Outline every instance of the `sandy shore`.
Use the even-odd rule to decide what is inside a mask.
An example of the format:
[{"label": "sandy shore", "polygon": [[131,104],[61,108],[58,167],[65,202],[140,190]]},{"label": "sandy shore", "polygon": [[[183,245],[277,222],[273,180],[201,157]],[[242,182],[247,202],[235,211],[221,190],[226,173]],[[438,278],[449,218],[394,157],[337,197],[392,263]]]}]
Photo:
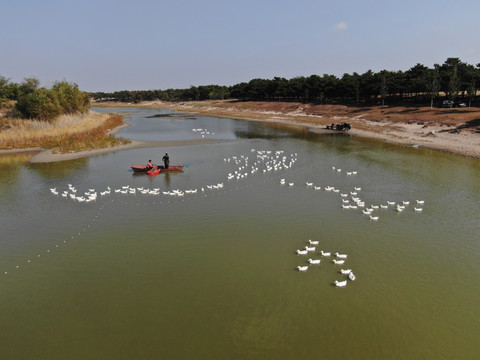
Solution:
[{"label": "sandy shore", "polygon": [[76,159],[86,157],[108,153],[117,151],[141,148],[162,147],[168,147],[193,145],[224,142],[227,140],[208,140],[203,139],[199,140],[175,141],[131,141],[130,143],[113,147],[70,153],[65,153],[61,154],[52,152],[52,150],[44,150],[40,151],[31,157],[29,161],[33,163],[41,163],[63,161]]},{"label": "sandy shore", "polygon": [[[394,144],[427,148],[459,155],[480,159],[480,111],[473,109],[443,109],[386,107],[358,108],[335,105],[309,105],[298,103],[213,101],[170,103],[156,101],[132,105],[113,103],[92,104],[95,106],[168,108],[176,111],[213,116],[306,127],[311,131],[319,133],[331,133],[331,130],[325,130],[325,126],[332,123],[349,122],[353,127],[347,134]],[[73,153],[55,154],[50,150],[32,149],[23,149],[0,151],[2,153],[38,151],[29,161],[34,162],[50,162],[74,159],[116,151],[138,148],[159,147],[167,147],[211,143],[220,141],[203,139],[184,141],[133,141],[128,144],[107,148]],[[125,124],[113,130],[113,134],[129,124]]]},{"label": "sandy shore", "polygon": [[393,107],[355,108],[343,106],[327,105],[312,106],[299,103],[279,103],[214,101],[178,103],[150,102],[141,105],[147,106],[173,109],[177,111],[247,120],[286,124],[306,127],[315,132],[325,132],[325,126],[329,124],[347,122],[352,125],[352,129],[347,133],[351,135],[403,145],[421,147],[469,157],[480,159],[480,111],[476,109],[461,109],[415,108]]}]

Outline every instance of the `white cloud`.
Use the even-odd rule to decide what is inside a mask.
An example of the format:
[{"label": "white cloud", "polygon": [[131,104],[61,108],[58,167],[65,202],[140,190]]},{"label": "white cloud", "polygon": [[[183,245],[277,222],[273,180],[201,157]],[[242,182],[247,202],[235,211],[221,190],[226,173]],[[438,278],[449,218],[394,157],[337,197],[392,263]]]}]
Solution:
[{"label": "white cloud", "polygon": [[348,26],[345,22],[341,21],[343,22],[338,23],[334,26],[334,30],[339,31],[343,31],[347,30]]}]

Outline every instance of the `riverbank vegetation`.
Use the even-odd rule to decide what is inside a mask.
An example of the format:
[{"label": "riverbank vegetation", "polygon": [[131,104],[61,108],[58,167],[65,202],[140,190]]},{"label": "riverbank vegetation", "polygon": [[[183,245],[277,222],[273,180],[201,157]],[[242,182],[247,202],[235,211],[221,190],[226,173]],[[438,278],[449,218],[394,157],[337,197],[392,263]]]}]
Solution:
[{"label": "riverbank vegetation", "polygon": [[36,120],[14,119],[3,119],[0,124],[0,149],[6,150],[11,149],[36,148],[51,149],[55,152],[63,153],[68,152],[75,152],[94,149],[104,148],[129,143],[124,139],[115,137],[109,132],[115,128],[121,126],[124,122],[122,117],[118,115],[112,115],[104,113],[96,113],[90,111],[86,113],[71,115],[62,115],[54,121],[50,122]]},{"label": "riverbank vegetation", "polygon": [[468,64],[457,58],[448,58],[442,65],[435,64],[433,69],[419,63],[406,71],[393,71],[383,70],[377,73],[369,70],[362,74],[345,74],[341,77],[327,74],[295,77],[289,80],[281,77],[270,79],[255,79],[230,86],[211,85],[203,86],[192,86],[187,89],[120,91],[110,93],[100,92],[90,93],[93,99],[99,101],[111,101],[135,103],[145,101],[194,101],[235,99],[245,101],[298,101],[306,103],[351,105],[360,106],[366,105],[429,106],[443,106],[445,100],[450,101],[445,105],[452,107],[461,104],[467,106],[477,106],[477,91],[480,84],[480,64],[474,65]]},{"label": "riverbank vegetation", "polygon": [[67,114],[85,113],[89,108],[90,104],[89,95],[85,92],[79,90],[77,84],[64,81],[57,81],[51,88],[39,87],[40,81],[35,78],[25,78],[21,84],[12,83],[6,78],[0,75],[0,107],[6,107],[11,106],[6,116],[10,118],[33,119],[43,121],[51,121],[60,115]]},{"label": "riverbank vegetation", "polygon": [[73,152],[103,148],[128,143],[125,139],[117,138],[110,134],[111,130],[125,123],[122,117],[117,115],[101,114],[89,111],[90,102],[88,94],[79,90],[76,84],[64,81],[56,82],[49,88],[40,87],[37,78],[25,78],[21,84],[11,83],[7,78],[0,76],[0,150],[34,148],[52,149],[55,153]]}]

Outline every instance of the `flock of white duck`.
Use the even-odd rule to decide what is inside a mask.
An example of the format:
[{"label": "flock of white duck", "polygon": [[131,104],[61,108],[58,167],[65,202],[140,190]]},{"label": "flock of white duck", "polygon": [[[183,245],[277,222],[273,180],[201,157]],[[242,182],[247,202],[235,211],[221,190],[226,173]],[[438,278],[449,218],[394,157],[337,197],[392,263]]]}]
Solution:
[{"label": "flock of white duck", "polygon": [[237,169],[227,175],[227,180],[237,179],[237,180],[245,178],[250,174],[255,174],[261,170],[264,173],[273,172],[285,169],[290,169],[298,159],[296,153],[286,156],[283,151],[273,151],[267,150],[267,151],[251,149],[251,152],[255,154],[253,165],[249,163],[249,157],[242,155],[238,157],[235,156],[224,158],[224,162],[228,163],[232,163],[239,166]]},{"label": "flock of white duck", "polygon": [[[163,195],[179,197],[184,197],[185,195],[196,194],[199,192],[199,189],[189,189],[183,190],[177,189],[165,191],[160,191],[160,188],[156,188],[150,189],[142,187],[133,187],[129,185],[124,185],[119,188],[113,189],[109,186],[103,191],[97,191],[94,189],[89,189],[85,193],[80,194],[75,186],[71,184],[68,184],[68,189],[63,190],[61,194],[62,197],[76,201],[80,203],[88,203],[97,200],[99,193],[101,198],[112,194],[127,195],[148,195],[152,196],[159,195]],[[223,189],[225,183],[219,183],[208,185],[200,189],[200,192],[204,193],[205,191]],[[58,195],[61,193],[55,188],[51,188],[50,190],[54,195]]]},{"label": "flock of white duck", "polygon": [[[347,280],[354,281],[356,277],[351,269],[340,269],[339,273],[348,277],[342,281],[335,280],[332,284],[338,287],[345,287],[347,284]],[[315,253],[316,247],[319,243],[319,241],[313,241],[309,238],[308,243],[303,249],[296,250],[296,255],[307,255],[310,253]],[[348,255],[336,252],[334,255],[335,257],[331,263],[335,265],[343,265],[347,259]],[[322,259],[314,259],[310,258],[306,261],[310,264],[302,266],[297,266],[297,270],[300,272],[305,272],[309,269],[309,265],[317,265],[321,263]],[[321,249],[320,254],[322,258],[330,257],[332,254],[332,252],[325,252]]]},{"label": "flock of white duck", "polygon": [[[367,206],[365,201],[361,199],[358,195],[362,188],[360,187],[354,187],[352,191],[344,192],[334,186],[327,185],[323,187],[324,192],[325,191],[339,194],[341,201],[341,205],[342,209],[362,210],[363,214],[368,216],[371,221],[378,221],[380,217],[372,215],[374,211],[389,209],[394,209],[395,211],[400,213],[404,211],[410,203],[410,200],[403,200],[399,202],[387,200],[384,204],[371,204]],[[416,205],[412,208],[416,212],[422,212],[423,210],[424,200],[415,200]],[[313,181],[307,181],[305,185],[314,189],[315,190],[322,190],[322,185],[315,185]],[[346,171],[347,176],[352,176],[357,175],[358,171]],[[341,173],[343,169],[333,166],[331,170]],[[280,179],[280,185],[287,185],[285,178]],[[294,182],[288,182],[288,186],[294,186]]]},{"label": "flock of white duck", "polygon": [[196,133],[200,134],[202,138],[205,138],[206,135],[213,135],[216,133],[208,131],[205,127],[205,129],[201,128],[195,128],[191,130],[195,133]]},{"label": "flock of white duck", "polygon": [[[244,155],[234,156],[223,158],[226,164],[234,166],[234,170],[230,171],[226,177],[226,181],[242,180],[255,173],[267,173],[290,169],[298,159],[297,153],[287,155],[282,151],[261,150],[251,149],[252,154],[248,156]],[[68,184],[68,188],[60,192],[55,188],[50,189],[53,194],[82,203],[95,202],[99,196],[104,197],[112,194],[125,195],[145,195],[152,196],[161,195],[177,197],[181,197],[192,194],[202,193],[212,190],[219,190],[224,188],[224,182],[203,186],[199,188],[183,190],[178,189],[174,190],[162,191],[158,188],[150,189],[126,185],[113,189],[109,186],[101,192],[91,188],[82,193],[73,184]],[[322,190],[338,195],[341,202],[341,208],[347,210],[360,210],[372,221],[379,221],[379,215],[375,212],[387,209],[393,209],[398,212],[403,212],[410,204],[410,200],[402,200],[398,202],[389,200],[382,204],[371,204],[367,206],[365,201],[360,198],[359,194],[363,188],[355,186],[351,191],[343,191],[332,185],[322,186],[311,181],[306,181],[305,186],[316,191]],[[320,258],[307,260],[308,265],[298,266],[297,271],[306,272],[310,266],[319,265],[323,258],[332,257],[332,253],[321,250],[318,254]],[[339,273],[347,277],[341,281],[335,280],[333,284],[338,287],[345,287],[348,281],[354,281],[356,277],[351,269],[340,269]],[[299,255],[306,255],[315,253],[318,241],[308,240],[308,245],[302,249],[295,252]],[[343,265],[347,258],[347,254],[335,253],[332,263],[336,265]],[[357,175],[358,171],[344,171],[340,168],[333,166],[331,170],[340,175],[353,176]],[[424,200],[415,200],[416,204],[413,210],[418,213],[423,211]],[[204,129],[193,129],[192,131],[200,133],[202,137],[211,133]],[[294,182],[287,182],[285,178],[280,178],[280,185],[294,186]]]},{"label": "flock of white duck", "polygon": [[[177,197],[181,197],[198,194],[203,194],[209,191],[220,190],[224,188],[224,182],[206,185],[199,188],[179,189],[163,191],[159,188],[152,188],[136,187],[129,185],[123,185],[117,188],[113,188],[109,186],[102,190],[98,191],[93,188],[89,188],[88,191],[80,192],[77,187],[72,184],[68,184],[68,187],[62,190],[55,188],[50,189],[52,194],[81,203],[87,203],[94,202],[100,197],[104,197],[115,194],[122,195],[141,195],[156,196],[160,195]],[[268,172],[291,168],[297,160],[297,154],[284,155],[284,151],[267,151],[251,149],[251,153],[256,153],[251,157],[243,155],[224,158],[224,162],[238,166],[235,170],[227,175],[227,180],[238,180],[247,178],[248,176],[257,172],[267,173]],[[249,163],[250,158],[254,158],[253,163]],[[199,131],[203,129],[192,129],[195,131]]]}]

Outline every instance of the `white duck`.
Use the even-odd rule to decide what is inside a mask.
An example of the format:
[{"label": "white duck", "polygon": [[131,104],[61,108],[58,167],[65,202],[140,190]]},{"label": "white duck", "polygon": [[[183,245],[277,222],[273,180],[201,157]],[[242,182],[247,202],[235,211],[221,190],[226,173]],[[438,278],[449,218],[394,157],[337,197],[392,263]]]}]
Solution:
[{"label": "white duck", "polygon": [[419,204],[424,204],[424,200],[416,200],[416,203]]},{"label": "white duck", "polygon": [[303,272],[307,271],[308,270],[308,266],[297,266],[297,270]]},{"label": "white duck", "polygon": [[351,272],[348,274],[348,278],[352,281],[353,281],[357,278],[356,277],[353,272]]},{"label": "white duck", "polygon": [[309,252],[306,250],[296,250],[296,253],[299,255],[305,255]]},{"label": "white duck", "polygon": [[420,208],[414,207],[414,211],[416,212],[420,212],[423,211],[423,208]]},{"label": "white duck", "polygon": [[319,243],[319,241],[313,241],[309,239],[309,241],[308,239],[309,244],[314,245],[318,245]]},{"label": "white duck", "polygon": [[340,259],[346,259],[348,255],[346,254],[339,254],[338,252],[334,254],[336,255],[336,257]]},{"label": "white duck", "polygon": [[347,284],[347,280],[346,280],[339,282],[340,281],[335,281],[334,284],[338,287],[345,287]]},{"label": "white duck", "polygon": [[345,275],[346,275],[350,274],[352,270],[350,269],[341,269],[340,272]]},{"label": "white duck", "polygon": [[370,219],[373,221],[377,221],[380,219],[378,218],[380,217],[376,216],[377,217],[370,215]]},{"label": "white duck", "polygon": [[324,252],[322,249],[321,252],[320,252],[322,256],[329,257],[331,254],[331,252]]},{"label": "white duck", "polygon": [[333,262],[334,264],[339,265],[343,265],[345,261],[346,260],[335,260],[334,258]]},{"label": "white duck", "polygon": [[311,247],[305,246],[305,250],[308,251],[312,252],[315,251],[316,247],[314,246],[315,247]]},{"label": "white duck", "polygon": [[308,259],[308,262],[313,265],[314,264],[320,264],[321,260],[319,259],[312,260],[314,259]]}]

